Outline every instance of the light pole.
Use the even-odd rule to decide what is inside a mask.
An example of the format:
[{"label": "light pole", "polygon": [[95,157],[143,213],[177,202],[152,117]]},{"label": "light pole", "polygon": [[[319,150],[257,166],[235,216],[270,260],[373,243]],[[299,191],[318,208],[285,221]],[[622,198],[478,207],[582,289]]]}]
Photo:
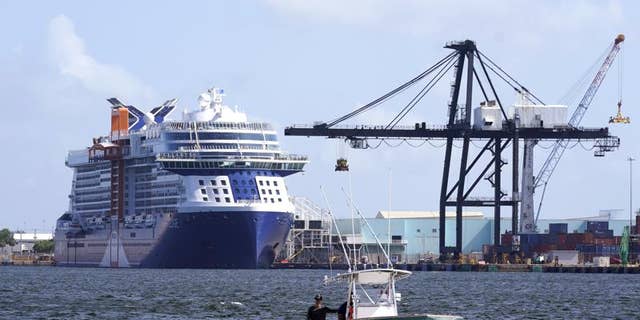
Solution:
[{"label": "light pole", "polygon": [[632,192],[632,181],[633,177],[632,172],[632,164],[634,160],[635,162],[635,158],[629,157],[628,156],[629,166],[629,216],[629,231],[631,234],[632,218],[633,209]]}]

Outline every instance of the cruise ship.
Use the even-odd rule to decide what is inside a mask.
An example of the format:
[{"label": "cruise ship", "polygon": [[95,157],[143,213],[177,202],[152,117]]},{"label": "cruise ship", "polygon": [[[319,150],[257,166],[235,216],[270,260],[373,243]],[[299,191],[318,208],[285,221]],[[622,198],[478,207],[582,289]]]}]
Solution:
[{"label": "cruise ship", "polygon": [[66,165],[74,170],[68,210],[56,221],[55,242],[56,265],[69,266],[173,268],[268,268],[283,245],[293,220],[294,205],[289,196],[284,177],[300,172],[308,161],[306,157],[286,154],[281,151],[274,128],[268,123],[248,122],[246,114],[223,104],[224,90],[213,87],[198,97],[199,108],[184,111],[181,122],[167,119],[176,107],[176,99],[170,100],[148,112],[124,104],[116,98],[108,99],[111,104],[111,130],[108,136],[94,138],[91,147],[68,152]]}]

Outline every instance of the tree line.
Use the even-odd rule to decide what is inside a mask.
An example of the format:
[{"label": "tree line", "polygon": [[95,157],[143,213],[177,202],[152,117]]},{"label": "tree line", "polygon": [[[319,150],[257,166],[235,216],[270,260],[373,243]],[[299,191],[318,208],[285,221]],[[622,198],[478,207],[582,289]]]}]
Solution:
[{"label": "tree line", "polygon": [[[52,253],[54,250],[54,240],[40,240],[35,242],[33,247],[33,251],[37,253]],[[0,230],[0,248],[8,246],[13,246],[17,244],[13,236],[13,233],[9,229],[5,228]]]}]

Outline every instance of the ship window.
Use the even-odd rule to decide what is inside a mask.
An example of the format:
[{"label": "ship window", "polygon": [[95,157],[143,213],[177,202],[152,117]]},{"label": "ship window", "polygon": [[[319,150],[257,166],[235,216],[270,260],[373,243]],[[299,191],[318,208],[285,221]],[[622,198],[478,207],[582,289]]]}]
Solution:
[{"label": "ship window", "polygon": [[238,184],[238,181],[234,179],[233,182],[234,185]]},{"label": "ship window", "polygon": [[240,190],[237,188],[234,189],[235,193],[240,193]]},{"label": "ship window", "polygon": [[208,198],[207,197],[203,197],[203,201],[208,201]]},{"label": "ship window", "polygon": [[279,195],[280,195],[280,191],[278,190],[276,190],[276,194]]},{"label": "ship window", "polygon": [[215,198],[216,202],[220,202],[220,198],[218,197]]},{"label": "ship window", "polygon": [[206,190],[204,189],[200,189],[201,193],[201,194],[206,195]]},{"label": "ship window", "polygon": [[221,180],[221,184],[223,185],[226,185],[226,180]]},{"label": "ship window", "polygon": [[199,180],[199,185],[203,186],[204,185],[204,181],[203,180]]},{"label": "ship window", "polygon": [[274,203],[274,198],[269,199],[271,200],[271,203]]},{"label": "ship window", "polygon": [[270,189],[269,188],[268,192],[271,196],[272,193],[272,190]]},{"label": "ship window", "polygon": [[261,193],[263,194],[267,193],[265,191],[265,189],[261,189]]},{"label": "ship window", "polygon": [[266,181],[267,186],[271,185],[270,184],[270,182],[268,181]]},{"label": "ship window", "polygon": [[254,183],[254,181],[253,180],[249,180],[249,184],[253,185]]},{"label": "ship window", "polygon": [[273,182],[274,186],[278,186],[277,181],[275,181]]},{"label": "ship window", "polygon": [[263,186],[263,181],[259,181],[259,185],[262,186]]},{"label": "ship window", "polygon": [[255,189],[251,189],[251,193],[253,194],[257,193],[255,191]]},{"label": "ship window", "polygon": [[282,199],[280,198],[278,198],[278,202],[282,202]]},{"label": "ship window", "polygon": [[211,183],[214,187],[216,185],[216,181],[215,180],[211,180]]},{"label": "ship window", "polygon": [[229,197],[225,197],[225,202],[229,203],[230,202],[230,198]]},{"label": "ship window", "polygon": [[133,238],[137,237],[136,236],[136,234],[137,233],[134,232],[130,233],[130,237]]},{"label": "ship window", "polygon": [[219,193],[218,189],[213,189],[214,194],[219,194]]},{"label": "ship window", "polygon": [[228,194],[228,189],[223,189],[223,193],[225,194]]}]

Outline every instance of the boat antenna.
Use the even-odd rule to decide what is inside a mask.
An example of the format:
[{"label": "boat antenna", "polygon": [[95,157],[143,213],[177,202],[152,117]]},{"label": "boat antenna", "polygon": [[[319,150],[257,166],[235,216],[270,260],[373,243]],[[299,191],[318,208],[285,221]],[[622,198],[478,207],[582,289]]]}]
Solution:
[{"label": "boat antenna", "polygon": [[389,267],[392,268],[391,262],[389,257],[384,247],[377,236],[373,229],[370,225],[367,220],[362,214],[358,208],[356,207],[351,198],[345,191],[346,190],[342,189],[343,192],[346,196],[351,206],[354,210],[364,222],[367,227],[371,233],[385,256],[386,259]]},{"label": "boat antenna", "polygon": [[391,230],[391,199],[392,177],[392,172],[391,168],[389,168],[389,172],[388,191],[388,201],[387,222],[388,241],[387,246],[387,253],[390,254],[390,245],[392,241]]},{"label": "boat antenna", "polygon": [[[354,263],[354,270],[357,270],[358,260],[358,256],[356,252],[355,231],[355,219],[354,208],[349,201],[349,207],[351,214],[351,228],[352,234],[351,232],[352,240],[352,247],[351,251],[353,255]],[[349,193],[348,197],[351,198],[353,194],[352,191],[352,180],[351,171],[348,172]],[[344,188],[343,191],[344,193]]]},{"label": "boat antenna", "polygon": [[[322,186],[320,186],[321,192],[322,194],[328,209],[328,213],[335,228],[338,235],[340,245],[347,261],[348,268],[349,270],[347,271],[351,272],[351,262],[344,243],[342,240],[342,235],[338,226],[336,220],[334,216],[325,192]],[[329,258],[330,262],[331,264],[331,258],[330,260]]]}]

